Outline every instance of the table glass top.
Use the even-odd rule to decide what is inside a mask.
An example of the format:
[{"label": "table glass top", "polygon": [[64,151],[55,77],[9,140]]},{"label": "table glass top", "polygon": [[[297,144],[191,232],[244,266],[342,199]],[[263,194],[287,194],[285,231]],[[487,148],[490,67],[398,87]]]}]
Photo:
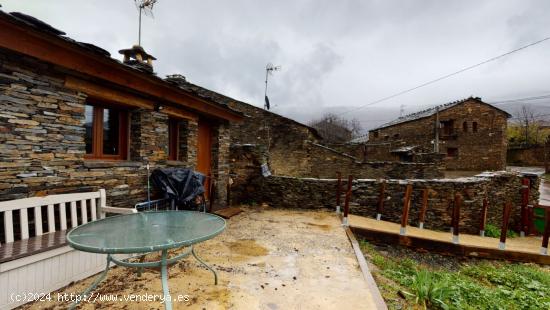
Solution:
[{"label": "table glass top", "polygon": [[67,241],[73,248],[84,251],[98,253],[138,253],[149,252],[191,245],[200,242],[210,239],[219,234],[225,229],[225,220],[216,215],[192,211],[159,211],[157,212],[147,212],[125,215],[115,216],[88,223],[75,228],[68,233]]}]

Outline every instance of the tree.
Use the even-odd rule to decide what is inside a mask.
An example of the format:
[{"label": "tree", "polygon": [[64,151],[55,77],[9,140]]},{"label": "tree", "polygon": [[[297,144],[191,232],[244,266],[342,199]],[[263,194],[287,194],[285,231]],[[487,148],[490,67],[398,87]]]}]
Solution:
[{"label": "tree", "polygon": [[549,131],[544,125],[543,127],[544,121],[541,114],[537,114],[530,106],[524,105],[515,113],[515,122],[510,124],[508,131],[508,137],[511,145],[515,145],[526,146],[543,144],[549,135]]},{"label": "tree", "polygon": [[326,142],[333,143],[344,143],[361,134],[363,130],[360,123],[357,119],[349,120],[340,117],[333,113],[327,113],[320,118],[320,119],[310,122],[309,125],[317,130]]}]

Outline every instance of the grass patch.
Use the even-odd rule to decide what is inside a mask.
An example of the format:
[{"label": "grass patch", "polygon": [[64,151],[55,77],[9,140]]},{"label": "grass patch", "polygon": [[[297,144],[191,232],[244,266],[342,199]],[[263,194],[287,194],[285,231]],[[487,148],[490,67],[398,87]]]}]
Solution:
[{"label": "grass patch", "polygon": [[[363,252],[373,266],[373,274],[390,309],[523,309],[550,309],[550,269],[533,264],[526,264],[479,260],[469,260],[465,262],[457,262],[457,258],[451,257],[442,258],[452,263],[446,265],[428,264],[425,259],[418,260],[418,256],[437,256],[433,254],[420,254],[407,250],[400,249],[398,254],[385,252],[364,241],[360,241]],[[438,255],[437,260],[441,261],[442,257]]]},{"label": "grass patch", "polygon": [[[485,236],[488,237],[496,238],[500,238],[501,229],[498,227],[492,224],[486,224],[485,231]],[[520,236],[516,232],[512,230],[508,230],[507,233],[507,237],[512,238],[513,238]]]}]

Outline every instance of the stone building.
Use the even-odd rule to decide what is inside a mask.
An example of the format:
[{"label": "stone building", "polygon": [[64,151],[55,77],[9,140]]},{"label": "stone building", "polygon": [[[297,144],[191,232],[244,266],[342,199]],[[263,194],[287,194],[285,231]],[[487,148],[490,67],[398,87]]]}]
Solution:
[{"label": "stone building", "polygon": [[215,182],[214,205],[220,207],[226,204],[228,173],[230,122],[242,120],[242,114],[219,102],[180,87],[181,76],[171,76],[165,80],[154,74],[152,63],[155,58],[138,46],[119,51],[125,56],[123,62],[113,59],[107,51],[93,45],[68,38],[64,33],[32,17],[19,13],[0,12],[0,131],[0,200],[8,200],[49,194],[106,189],[110,205],[128,207],[146,199],[147,183],[146,163],[156,167],[176,166],[189,167],[210,175]]},{"label": "stone building", "polygon": [[512,115],[502,110],[484,102],[479,98],[470,97],[466,99],[449,103],[402,117],[369,131],[369,139],[366,145],[366,156],[367,160],[390,158],[397,160],[413,156],[412,151],[418,149],[425,153],[432,150],[443,154],[446,170],[501,170],[505,168],[506,162],[507,138],[506,132],[508,119]]},{"label": "stone building", "polygon": [[239,101],[233,100],[227,104],[233,109],[239,111],[245,115],[245,121],[231,124],[231,142],[234,147],[251,144],[261,148],[269,163],[270,168],[274,174],[295,176],[298,175],[309,175],[310,167],[310,151],[312,147],[311,143],[316,143],[323,140],[315,129],[291,119],[255,106]]}]

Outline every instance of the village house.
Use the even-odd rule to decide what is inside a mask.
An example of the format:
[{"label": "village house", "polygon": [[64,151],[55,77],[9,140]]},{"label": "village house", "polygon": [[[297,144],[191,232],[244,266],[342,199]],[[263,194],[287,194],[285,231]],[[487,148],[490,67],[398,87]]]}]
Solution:
[{"label": "village house", "polygon": [[506,132],[508,119],[512,115],[502,110],[484,102],[478,96],[449,103],[408,115],[399,118],[369,131],[369,138],[366,144],[366,160],[392,160],[411,161],[415,157],[432,157],[433,153],[441,153],[447,170],[500,170],[505,169],[506,163],[507,137]]},{"label": "village house", "polygon": [[184,77],[176,75],[162,79],[153,72],[154,57],[138,46],[120,51],[122,62],[111,58],[108,52],[96,46],[68,38],[65,33],[33,17],[19,13],[7,13],[0,11],[0,126],[0,200],[8,200],[59,193],[91,191],[106,188],[108,202],[111,206],[130,207],[147,199],[147,163],[153,168],[174,166],[191,168],[210,176],[214,183],[214,207],[225,207],[227,195],[230,123],[242,120],[242,114],[223,104],[179,86]]}]

